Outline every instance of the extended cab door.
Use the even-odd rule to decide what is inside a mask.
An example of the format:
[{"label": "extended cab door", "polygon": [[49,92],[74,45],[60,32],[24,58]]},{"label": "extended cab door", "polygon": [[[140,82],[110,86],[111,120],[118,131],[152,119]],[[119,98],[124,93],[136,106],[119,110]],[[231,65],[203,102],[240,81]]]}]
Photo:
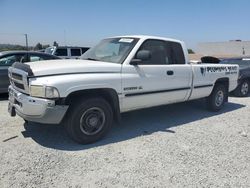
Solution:
[{"label": "extended cab door", "polygon": [[127,111],[139,108],[148,107],[177,102],[185,101],[190,90],[191,84],[192,74],[192,70],[191,66],[185,63],[185,58],[183,52],[182,47],[179,43],[159,40],[150,39],[145,41],[141,46],[138,51],[145,50],[150,51],[151,55],[150,59],[142,62],[137,65],[123,65],[122,72],[122,89],[124,93],[124,97],[122,105],[122,111]]}]

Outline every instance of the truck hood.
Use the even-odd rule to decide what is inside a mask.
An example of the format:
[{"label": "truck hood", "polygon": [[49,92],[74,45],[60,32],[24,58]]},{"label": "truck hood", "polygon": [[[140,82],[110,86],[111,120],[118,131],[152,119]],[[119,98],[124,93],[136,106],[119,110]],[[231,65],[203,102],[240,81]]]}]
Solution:
[{"label": "truck hood", "polygon": [[96,61],[84,60],[50,60],[46,61],[40,61],[27,63],[25,64],[29,65],[33,73],[33,76],[37,76],[56,75],[62,74],[79,73],[103,73],[101,72],[110,73],[116,73],[121,71],[121,64],[112,63]]}]

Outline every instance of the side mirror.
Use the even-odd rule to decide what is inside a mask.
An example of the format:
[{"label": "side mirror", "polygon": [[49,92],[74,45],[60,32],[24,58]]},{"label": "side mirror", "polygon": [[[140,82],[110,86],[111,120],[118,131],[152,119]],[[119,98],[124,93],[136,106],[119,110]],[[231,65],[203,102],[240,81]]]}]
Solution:
[{"label": "side mirror", "polygon": [[132,65],[137,65],[143,61],[149,60],[151,57],[151,52],[147,50],[141,50],[137,52],[135,59],[132,59],[130,63]]}]

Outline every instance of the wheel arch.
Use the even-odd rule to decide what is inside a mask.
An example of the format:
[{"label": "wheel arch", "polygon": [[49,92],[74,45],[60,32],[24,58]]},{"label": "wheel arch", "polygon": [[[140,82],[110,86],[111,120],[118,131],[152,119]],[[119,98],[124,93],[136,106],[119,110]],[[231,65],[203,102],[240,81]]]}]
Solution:
[{"label": "wheel arch", "polygon": [[228,90],[229,86],[229,78],[225,77],[224,78],[220,78],[216,80],[215,85],[218,84],[222,84],[226,86]]},{"label": "wheel arch", "polygon": [[226,102],[228,102],[228,98],[229,88],[229,78],[227,77],[222,77],[224,78],[220,78],[215,81],[215,85],[213,86],[220,84],[224,85],[226,88],[227,93],[226,94]]},{"label": "wheel arch", "polygon": [[239,80],[239,82],[241,82],[245,80],[247,80],[250,84],[250,76],[242,76]]},{"label": "wheel arch", "polygon": [[75,91],[67,95],[67,96],[64,100],[64,102],[66,105],[70,105],[76,101],[78,99],[85,97],[87,98],[92,97],[101,97],[105,99],[111,106],[113,111],[115,121],[116,120],[119,124],[121,120],[120,110],[120,106],[118,94],[114,89],[110,88],[100,88],[98,89],[87,89],[83,90]]}]

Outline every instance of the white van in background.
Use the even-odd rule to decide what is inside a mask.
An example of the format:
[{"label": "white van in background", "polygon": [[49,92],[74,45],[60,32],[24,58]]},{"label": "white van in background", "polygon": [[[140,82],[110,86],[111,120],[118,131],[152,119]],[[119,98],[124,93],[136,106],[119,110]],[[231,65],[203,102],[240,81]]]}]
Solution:
[{"label": "white van in background", "polygon": [[76,59],[86,52],[89,48],[90,47],[77,47],[61,46],[59,47],[55,46],[51,46],[53,47],[49,47],[45,49],[45,53],[51,54],[59,57],[65,59]]}]

